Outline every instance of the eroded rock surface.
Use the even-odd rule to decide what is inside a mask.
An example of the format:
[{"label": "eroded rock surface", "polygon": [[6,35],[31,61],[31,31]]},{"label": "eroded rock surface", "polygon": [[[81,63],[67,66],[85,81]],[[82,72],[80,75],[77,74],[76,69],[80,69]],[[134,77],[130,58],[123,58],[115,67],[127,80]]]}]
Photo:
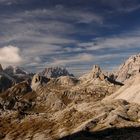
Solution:
[{"label": "eroded rock surface", "polygon": [[42,72],[39,73],[42,75],[48,78],[57,78],[61,76],[73,76],[73,74],[70,74],[67,70],[66,68],[60,67],[47,67],[49,68],[45,68]]},{"label": "eroded rock surface", "polygon": [[[139,84],[140,80],[138,75],[129,78],[128,83],[125,85],[116,81],[115,80],[114,76],[109,76],[101,70],[99,66],[95,65],[91,71],[78,79],[73,76],[60,76],[56,78],[48,78],[39,74],[35,74],[32,79],[32,81],[28,80],[16,84],[10,88],[0,94],[0,139],[5,140],[59,140],[76,140],[74,139],[86,140],[97,139],[95,140],[104,139],[113,139],[117,138],[122,140],[128,136],[133,139],[137,140],[138,136],[138,133],[130,135],[129,131],[130,130],[125,130],[125,133],[120,130],[127,128],[140,128],[140,106],[138,102],[135,101],[139,99]],[[121,132],[122,136],[113,137],[120,132],[118,132],[113,129],[115,128]],[[94,134],[102,132],[100,136]],[[108,130],[109,130],[114,133],[109,133]],[[115,95],[113,93],[116,91]]]},{"label": "eroded rock surface", "polygon": [[117,73],[117,79],[115,80],[122,82],[124,82],[131,77],[139,73],[140,73],[140,54],[132,56],[121,65]]}]

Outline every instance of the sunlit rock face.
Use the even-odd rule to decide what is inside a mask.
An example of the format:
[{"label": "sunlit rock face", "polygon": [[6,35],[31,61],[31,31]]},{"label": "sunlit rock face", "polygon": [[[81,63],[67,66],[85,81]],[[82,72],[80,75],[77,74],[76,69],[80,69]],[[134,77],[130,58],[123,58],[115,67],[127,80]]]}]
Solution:
[{"label": "sunlit rock face", "polygon": [[31,86],[32,90],[36,91],[38,88],[39,87],[44,85],[42,84],[46,84],[50,79],[47,78],[39,75],[40,74],[35,74],[32,79],[31,84]]},{"label": "sunlit rock face", "polygon": [[78,83],[78,79],[74,77],[68,76],[62,76],[56,79],[58,80],[57,83],[63,86],[73,86],[77,84]]},{"label": "sunlit rock face", "polygon": [[120,99],[128,100],[126,101],[140,104],[140,73],[136,74],[135,76],[131,77],[125,81],[125,82],[124,86],[123,86],[113,94],[105,99],[109,100]]},{"label": "sunlit rock face", "polygon": [[[94,133],[98,133],[102,139],[106,139],[110,138],[110,140],[116,138],[116,137],[121,140],[125,139],[129,136],[131,138],[132,131],[128,131],[126,128],[131,128],[135,129],[136,127],[140,128],[140,76],[138,67],[132,72],[133,74],[123,83],[116,81],[115,73],[109,74],[101,70],[101,69],[98,65],[94,65],[91,71],[78,78],[70,75],[64,76],[59,75],[59,73],[56,77],[50,76],[48,77],[40,73],[33,76],[30,80],[26,80],[15,84],[1,93],[0,96],[0,139],[7,140],[38,140],[36,139],[45,140],[65,140],[70,139],[75,140],[79,139],[83,140],[87,139],[88,140],[99,138],[97,134],[96,138]],[[136,139],[138,135],[136,132],[133,139]],[[2,76],[6,76],[6,73],[1,72]],[[7,74],[7,78],[11,76]],[[136,63],[137,58],[133,63]],[[113,129],[117,129],[117,131]]]},{"label": "sunlit rock face", "polygon": [[91,71],[88,73],[80,77],[80,80],[83,81],[90,80],[91,79],[95,79],[99,78],[100,80],[104,80],[105,78],[105,76],[101,69],[98,65],[94,65]]},{"label": "sunlit rock face", "polygon": [[40,84],[41,86],[42,81],[42,77],[38,74],[37,74],[35,75],[34,75],[31,83],[31,87],[34,91],[35,90],[37,89]]},{"label": "sunlit rock face", "polygon": [[139,54],[137,55],[132,56],[121,65],[117,73],[117,79],[115,80],[122,82],[126,82],[124,81],[135,75],[139,73],[140,73],[140,54]]}]

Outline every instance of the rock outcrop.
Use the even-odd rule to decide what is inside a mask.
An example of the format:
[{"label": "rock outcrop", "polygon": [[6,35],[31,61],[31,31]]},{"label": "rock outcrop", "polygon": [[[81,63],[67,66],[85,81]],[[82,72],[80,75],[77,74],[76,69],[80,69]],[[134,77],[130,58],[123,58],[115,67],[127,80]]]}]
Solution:
[{"label": "rock outcrop", "polygon": [[26,75],[30,73],[26,71],[25,72],[24,68],[16,66],[9,66],[5,68],[4,71],[6,73],[10,75]]},{"label": "rock outcrop", "polygon": [[78,83],[78,79],[74,77],[68,76],[62,76],[56,79],[57,80],[57,84],[59,84],[63,86],[73,86],[77,84]]},{"label": "rock outcrop", "polygon": [[116,80],[120,82],[124,82],[131,77],[139,73],[140,73],[140,54],[132,56],[122,64],[116,74],[117,75],[117,79]]},{"label": "rock outcrop", "polygon": [[[61,110],[56,110],[51,114],[48,110],[47,113],[27,114],[23,117],[19,119],[17,119],[19,115],[12,111],[8,113],[9,112],[5,112],[0,118],[1,132],[1,137],[5,140],[18,140],[22,137],[22,140],[26,140],[27,138],[30,140],[34,140],[38,139],[43,140],[51,140],[60,139],[64,140],[71,139],[69,140],[84,139],[88,140],[92,139],[99,140],[99,138],[106,139],[110,138],[110,140],[113,138],[113,132],[112,134],[114,128],[119,129],[124,129],[128,127],[133,127],[136,131],[135,127],[140,127],[140,106],[136,104],[131,104],[123,100],[115,100],[117,101],[101,102],[96,103],[90,102],[84,102],[76,104],[71,104],[63,109]],[[124,133],[120,132],[116,137],[118,139],[123,140],[125,133],[132,133],[129,130]],[[91,133],[100,133],[100,131],[105,133],[98,135],[101,137],[94,137],[97,135],[88,135]],[[133,135],[133,137],[129,136],[137,140],[138,135]],[[83,135],[73,135],[84,131]],[[105,130],[110,129],[110,132]],[[74,136],[71,138],[72,135]]]},{"label": "rock outcrop", "polygon": [[[95,65],[92,70],[88,73],[82,76],[78,79],[74,77],[69,75],[61,76],[62,73],[57,72],[52,74],[52,70],[45,75],[40,73],[34,75],[31,81],[29,80],[22,82],[16,84],[10,88],[0,94],[0,139],[5,140],[38,140],[36,139],[45,140],[54,140],[58,139],[63,140],[72,140],[81,139],[92,140],[90,139],[101,140],[99,139],[111,140],[116,138],[121,140],[126,139],[139,139],[139,131],[130,131],[125,128],[132,128],[136,130],[136,128],[140,128],[140,82],[140,75],[137,67],[137,71],[131,69],[133,71],[131,75],[127,80],[125,79],[124,85],[114,80],[116,79],[114,74],[109,75],[103,72],[99,66]],[[101,134],[99,135],[94,135],[96,133]],[[135,64],[131,64],[132,66]]]},{"label": "rock outcrop", "polygon": [[97,78],[103,81],[103,79],[104,81],[106,77],[99,66],[98,65],[94,65],[91,71],[88,73],[84,75],[79,78],[82,82],[83,81],[94,79],[98,79]]},{"label": "rock outcrop", "polygon": [[115,91],[122,86],[122,84],[118,82],[117,82],[111,77],[106,76],[99,66],[95,65],[94,65],[92,70],[86,74],[80,77],[79,79],[80,83],[71,89],[74,90],[85,94],[85,95],[89,94],[91,95],[95,95],[94,98],[95,99],[99,99],[99,100],[104,98],[104,97],[109,95],[113,93]]},{"label": "rock outcrop", "polygon": [[26,82],[22,82],[15,85],[10,88],[4,92],[0,94],[0,104],[1,108],[5,111],[10,110],[22,111],[26,111],[26,110],[31,108],[33,104],[31,103],[35,101],[35,97],[36,95],[32,90],[29,83],[27,82],[29,81],[24,81]]},{"label": "rock outcrop", "polygon": [[15,79],[11,77],[11,76],[4,72],[4,71],[1,64],[0,65],[0,93],[3,92],[12,86],[16,83]]},{"label": "rock outcrop", "polygon": [[50,79],[47,78],[39,75],[40,74],[35,74],[32,79],[31,84],[31,86],[32,90],[36,91],[39,86],[43,86],[44,83],[47,83]]},{"label": "rock outcrop", "polygon": [[106,100],[122,99],[129,101],[127,102],[132,102],[140,104],[140,74],[136,74],[135,76],[129,78],[125,84],[125,85],[120,88],[120,89],[110,96],[105,99]]},{"label": "rock outcrop", "polygon": [[45,68],[42,72],[39,73],[42,75],[48,78],[57,78],[61,76],[73,76],[73,74],[70,74],[67,70],[66,68],[60,67],[47,67],[49,68]]}]

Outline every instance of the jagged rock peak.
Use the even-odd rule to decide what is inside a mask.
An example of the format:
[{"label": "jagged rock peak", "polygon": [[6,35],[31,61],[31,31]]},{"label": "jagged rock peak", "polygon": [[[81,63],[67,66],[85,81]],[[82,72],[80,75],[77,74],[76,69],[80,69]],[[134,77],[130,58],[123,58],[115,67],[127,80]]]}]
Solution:
[{"label": "jagged rock peak", "polygon": [[101,80],[105,80],[106,77],[99,66],[98,65],[94,65],[91,71],[88,73],[80,77],[80,80],[84,81],[82,80],[86,81],[85,80],[95,79],[99,78]]},{"label": "jagged rock peak", "polygon": [[118,71],[117,72],[117,81],[122,82],[123,82],[133,76],[139,73],[140,73],[140,53],[136,55],[134,55],[130,57],[120,66]]},{"label": "jagged rock peak", "polygon": [[24,68],[16,66],[11,66],[11,65],[7,67],[4,69],[4,73],[5,71],[6,73],[11,75],[12,73],[12,75],[16,74],[20,74],[24,75],[29,74],[28,72],[24,70]]},{"label": "jagged rock peak", "polygon": [[102,73],[101,69],[99,65],[94,65],[92,69],[92,72],[95,73]]},{"label": "jagged rock peak", "polygon": [[91,73],[93,74],[93,78],[100,78],[102,80],[106,79],[105,78],[105,76],[100,67],[101,66],[95,65],[94,65],[92,70]]},{"label": "jagged rock peak", "polygon": [[42,81],[42,77],[38,74],[35,74],[32,79],[31,86],[32,89],[35,90],[37,89],[40,84],[41,86]]},{"label": "jagged rock peak", "polygon": [[73,74],[70,74],[67,70],[66,68],[62,67],[48,67],[44,69],[40,74],[48,78],[57,78],[61,76],[73,76]]},{"label": "jagged rock peak", "polygon": [[50,79],[49,79],[38,74],[35,74],[32,79],[31,86],[32,90],[36,91],[38,87],[43,85],[43,83],[47,83]]}]

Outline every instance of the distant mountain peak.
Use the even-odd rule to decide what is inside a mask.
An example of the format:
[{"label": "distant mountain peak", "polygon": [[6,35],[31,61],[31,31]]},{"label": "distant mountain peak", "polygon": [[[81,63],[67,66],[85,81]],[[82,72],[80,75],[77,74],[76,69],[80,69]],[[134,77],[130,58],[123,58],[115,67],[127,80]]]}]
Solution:
[{"label": "distant mountain peak", "polygon": [[99,74],[103,72],[102,71],[99,65],[93,65],[92,71],[91,72],[95,74]]},{"label": "distant mountain peak", "polygon": [[17,66],[11,66],[11,65],[7,67],[4,69],[4,73],[5,72],[11,75],[12,73],[12,75],[16,74],[20,74],[24,75],[29,74],[28,72],[24,70],[24,68]]},{"label": "distant mountain peak", "polygon": [[87,73],[79,78],[84,81],[87,80],[99,78],[99,79],[104,80],[105,78],[105,76],[100,67],[101,66],[95,65],[94,64],[92,70],[88,73]]},{"label": "distant mountain peak", "polygon": [[41,73],[40,71],[40,74],[48,78],[56,78],[62,76],[73,76],[73,74],[70,74],[67,69],[63,67],[57,67],[59,66],[55,67],[49,67],[45,68]]}]

